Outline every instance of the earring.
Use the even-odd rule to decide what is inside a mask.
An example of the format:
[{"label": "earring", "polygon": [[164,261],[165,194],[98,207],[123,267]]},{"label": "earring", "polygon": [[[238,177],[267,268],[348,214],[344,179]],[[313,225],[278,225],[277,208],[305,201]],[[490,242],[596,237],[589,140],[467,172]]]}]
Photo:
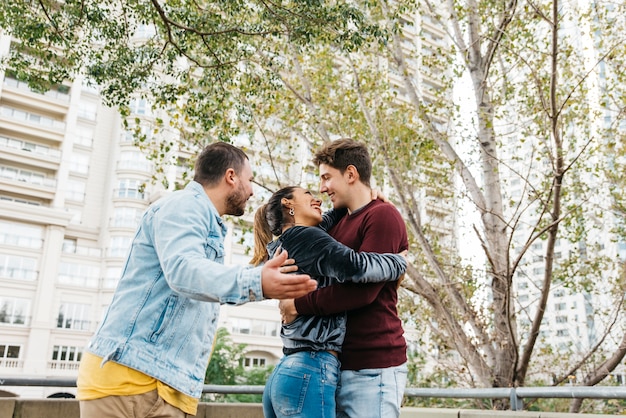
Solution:
[{"label": "earring", "polygon": [[295,214],[295,212],[293,208],[290,208],[288,213],[289,213],[290,216],[294,216]]}]

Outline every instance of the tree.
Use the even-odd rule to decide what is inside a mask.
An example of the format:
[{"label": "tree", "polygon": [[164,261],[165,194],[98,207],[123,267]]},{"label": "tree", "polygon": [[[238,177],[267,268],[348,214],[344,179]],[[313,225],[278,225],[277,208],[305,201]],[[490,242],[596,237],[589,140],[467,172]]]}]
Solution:
[{"label": "tree", "polygon": [[[219,328],[217,331],[211,359],[207,368],[205,379],[205,384],[220,385],[263,385],[266,381],[274,367],[259,368],[257,367],[248,370],[243,367],[243,363],[246,346],[245,344],[234,344],[228,332],[225,328]],[[204,395],[203,399],[215,402],[261,402],[261,395],[239,394],[228,394],[224,395],[216,394]]]},{"label": "tree", "polygon": [[[624,240],[623,232],[617,228],[617,211],[595,195],[599,191],[608,196],[606,171],[624,181],[624,171],[610,170],[615,164],[615,157],[603,151],[606,144],[623,149],[623,83],[623,32],[614,29],[624,25],[621,11],[561,4],[557,1],[527,4],[523,9],[515,2],[448,2],[445,10],[435,5],[395,4],[383,2],[368,3],[367,14],[386,35],[354,53],[336,48],[289,49],[286,67],[274,68],[289,93],[278,100],[283,106],[256,107],[256,118],[286,122],[278,127],[283,136],[302,138],[311,146],[346,134],[368,142],[385,172],[410,229],[416,262],[411,264],[404,287],[422,299],[411,299],[405,311],[419,318],[433,318],[429,325],[439,349],[456,351],[461,358],[446,364],[448,373],[464,384],[497,387],[520,386],[539,381],[558,385],[577,373],[584,384],[597,384],[623,359],[623,267],[613,255],[602,251],[608,233],[612,240]],[[466,199],[477,212],[474,228],[486,261],[484,270],[463,265],[446,247],[446,238],[433,224],[434,216],[424,222],[422,216],[427,210],[425,200],[434,198],[451,202]],[[597,336],[581,346],[557,346],[541,336],[546,310],[557,294],[585,294],[588,298],[587,323],[595,322]],[[441,47],[438,57],[419,55],[405,46],[407,19],[414,12],[449,22],[449,36],[462,59],[458,68]],[[461,137],[459,145],[452,141],[451,119],[450,92],[454,75],[468,72],[475,101],[475,133]],[[440,86],[430,90],[419,84],[415,59],[435,69],[449,65],[455,70],[438,74]],[[527,275],[538,299],[530,302],[518,298],[516,286]],[[449,190],[451,171],[457,174],[464,188],[453,199]],[[402,92],[384,74],[391,69],[400,76]],[[514,181],[522,184],[523,195],[513,196],[507,190]],[[526,273],[537,261],[542,261],[541,273]],[[614,205],[624,199],[613,189]],[[559,246],[567,247],[568,254],[559,254]],[[273,130],[268,137],[280,138]],[[507,401],[495,403],[503,408]]]},{"label": "tree", "polygon": [[[438,351],[439,370],[461,386],[500,387],[562,383],[574,374],[582,384],[596,384],[620,363],[624,355],[624,263],[602,246],[611,241],[624,241],[624,169],[624,134],[625,4],[601,5],[553,1],[533,1],[451,0],[439,3],[423,2],[352,1],[350,7],[332,3],[291,2],[293,19],[266,19],[271,11],[254,2],[205,3],[204,8],[221,6],[228,26],[201,14],[190,4],[160,12],[159,4],[122,3],[136,21],[155,25],[157,36],[136,46],[119,35],[121,22],[108,24],[97,16],[110,10],[93,3],[83,5],[96,16],[79,14],[78,4],[59,15],[46,13],[45,3],[24,9],[23,3],[9,2],[0,6],[0,27],[9,28],[29,51],[22,49],[10,64],[20,77],[36,83],[44,74],[23,64],[28,57],[51,54],[41,41],[82,48],[84,57],[93,53],[99,66],[78,59],[48,60],[59,75],[40,85],[56,84],[85,67],[85,74],[101,84],[108,102],[123,106],[133,94],[144,94],[167,116],[155,122],[153,138],[137,131],[139,143],[164,160],[177,146],[195,148],[207,138],[228,140],[236,135],[249,137],[250,149],[268,158],[275,173],[256,176],[267,187],[307,180],[302,176],[309,151],[338,136],[350,136],[367,143],[377,164],[374,176],[402,211],[410,233],[411,257],[402,304],[405,320],[430,337],[419,342]],[[560,346],[543,336],[545,312],[567,295],[584,295],[589,307],[585,321],[595,324],[595,334],[588,344]],[[473,208],[475,238],[485,263],[477,266],[460,258],[451,226],[460,221],[453,216],[460,206]],[[466,74],[475,104],[470,112],[451,101],[453,85]],[[77,38],[58,38],[78,15],[101,23]],[[159,142],[159,130],[171,127],[181,131],[181,142]],[[443,23],[451,43],[447,45],[437,31],[419,30],[418,19],[431,26]],[[93,41],[107,35],[107,48],[92,48]],[[536,289],[523,301],[520,282]],[[473,126],[462,130],[461,117],[470,113]],[[226,41],[215,28],[230,27]],[[150,68],[166,76],[152,78]],[[206,63],[200,56],[220,58]],[[434,34],[442,40],[423,39]]]},{"label": "tree", "polygon": [[206,371],[205,379],[205,383],[219,385],[234,385],[238,384],[238,377],[243,373],[243,368],[241,361],[245,348],[245,344],[234,344],[232,341],[228,332],[225,328],[219,328],[215,336],[214,345],[210,361]]}]

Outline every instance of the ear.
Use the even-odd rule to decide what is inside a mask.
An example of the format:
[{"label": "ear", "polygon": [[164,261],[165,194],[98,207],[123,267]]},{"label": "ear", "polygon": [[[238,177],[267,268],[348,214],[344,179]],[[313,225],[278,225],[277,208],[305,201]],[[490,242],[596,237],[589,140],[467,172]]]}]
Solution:
[{"label": "ear", "polygon": [[225,173],[224,178],[227,184],[230,185],[235,185],[236,180],[235,180],[237,176],[235,170],[232,168],[228,168]]},{"label": "ear", "polygon": [[348,165],[345,170],[344,175],[345,176],[348,183],[351,184],[355,182],[360,180],[360,176],[357,169],[354,165]]},{"label": "ear", "polygon": [[289,206],[291,202],[286,198],[282,198],[281,201],[281,205],[285,207],[291,207]]}]

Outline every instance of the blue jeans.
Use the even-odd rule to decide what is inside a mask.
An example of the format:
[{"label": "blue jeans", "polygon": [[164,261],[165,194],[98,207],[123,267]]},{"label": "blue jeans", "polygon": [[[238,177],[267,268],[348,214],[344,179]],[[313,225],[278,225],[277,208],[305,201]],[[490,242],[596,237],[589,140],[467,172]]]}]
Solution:
[{"label": "blue jeans", "polygon": [[340,362],[336,357],[325,351],[318,352],[300,352],[284,356],[274,370],[267,381],[263,395],[263,409],[265,418],[295,417],[300,418],[335,418],[336,410],[335,396],[339,375]]},{"label": "blue jeans", "polygon": [[337,392],[337,418],[388,418],[399,417],[402,400],[407,381],[408,370],[406,363],[399,366],[380,369],[346,370],[342,371]]}]

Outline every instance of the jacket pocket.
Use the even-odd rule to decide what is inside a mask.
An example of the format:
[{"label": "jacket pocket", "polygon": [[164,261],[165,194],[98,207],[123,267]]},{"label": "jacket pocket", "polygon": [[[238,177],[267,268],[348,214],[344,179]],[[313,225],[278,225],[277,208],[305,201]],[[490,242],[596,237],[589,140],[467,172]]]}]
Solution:
[{"label": "jacket pocket", "polygon": [[223,263],[225,253],[223,243],[220,239],[216,238],[208,238],[205,244],[205,253],[207,258],[214,261],[218,262]]},{"label": "jacket pocket", "polygon": [[174,315],[178,300],[178,295],[171,295],[167,298],[164,309],[159,317],[158,321],[155,323],[154,330],[150,337],[150,341],[153,343],[157,342],[162,333],[166,330],[171,322]]}]

